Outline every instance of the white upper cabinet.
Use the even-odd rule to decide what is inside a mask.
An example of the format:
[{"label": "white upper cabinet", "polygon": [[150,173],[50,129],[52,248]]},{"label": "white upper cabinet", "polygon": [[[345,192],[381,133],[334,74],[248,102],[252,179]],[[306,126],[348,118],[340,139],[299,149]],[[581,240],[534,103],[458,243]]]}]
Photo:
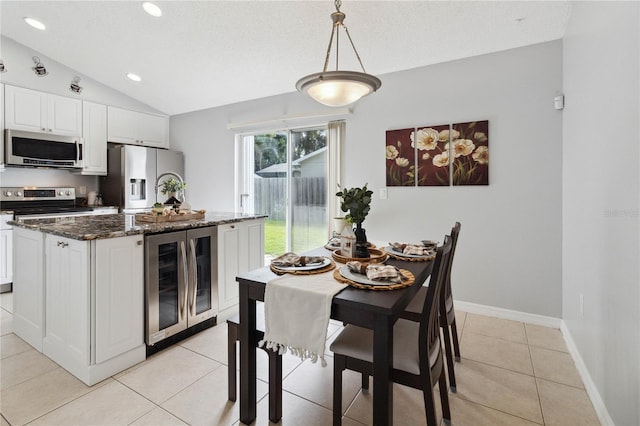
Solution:
[{"label": "white upper cabinet", "polygon": [[7,85],[5,89],[5,126],[9,129],[73,136],[82,136],[82,104],[80,100]]},{"label": "white upper cabinet", "polygon": [[107,106],[84,101],[83,104],[83,119],[82,119],[84,146],[84,166],[80,174],[87,175],[107,175]]},{"label": "white upper cabinet", "polygon": [[[0,84],[0,131],[2,136],[2,140],[4,140],[5,121],[4,119],[5,103],[4,84]],[[4,171],[4,166],[5,162],[4,155],[4,148],[0,146],[0,172]]]},{"label": "white upper cabinet", "polygon": [[169,117],[140,113],[141,118],[141,138],[144,144],[158,147],[169,148],[169,139],[168,135],[169,125]]},{"label": "white upper cabinet", "polygon": [[129,144],[133,144],[165,148],[169,148],[169,117],[133,111],[114,107],[108,107],[108,141]]}]

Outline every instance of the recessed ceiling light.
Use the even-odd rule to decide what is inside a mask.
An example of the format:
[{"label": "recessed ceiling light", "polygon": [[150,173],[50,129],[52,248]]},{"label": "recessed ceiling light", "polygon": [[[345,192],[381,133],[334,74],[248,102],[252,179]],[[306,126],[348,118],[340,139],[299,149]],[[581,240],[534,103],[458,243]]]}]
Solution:
[{"label": "recessed ceiling light", "polygon": [[139,82],[141,81],[141,77],[137,75],[132,73],[128,73],[127,76],[130,80],[137,82]]},{"label": "recessed ceiling light", "polygon": [[156,17],[160,17],[162,14],[162,10],[156,5],[150,2],[143,2],[142,5],[143,9],[150,15]]},{"label": "recessed ceiling light", "polygon": [[41,22],[35,19],[29,17],[25,17],[24,20],[27,24],[39,30],[45,30],[46,28],[46,26]]}]

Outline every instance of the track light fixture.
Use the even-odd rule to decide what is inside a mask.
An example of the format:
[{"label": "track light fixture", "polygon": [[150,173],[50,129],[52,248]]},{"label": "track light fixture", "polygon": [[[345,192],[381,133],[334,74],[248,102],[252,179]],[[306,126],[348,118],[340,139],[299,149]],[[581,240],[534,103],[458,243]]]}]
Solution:
[{"label": "track light fixture", "polygon": [[79,84],[80,78],[79,76],[75,76],[72,81],[70,85],[70,90],[75,93],[81,93],[83,89]]},{"label": "track light fixture", "polygon": [[45,67],[40,61],[40,59],[36,56],[35,56],[31,59],[33,59],[35,66],[33,67],[32,68],[38,77],[42,77],[48,75],[48,72]]}]

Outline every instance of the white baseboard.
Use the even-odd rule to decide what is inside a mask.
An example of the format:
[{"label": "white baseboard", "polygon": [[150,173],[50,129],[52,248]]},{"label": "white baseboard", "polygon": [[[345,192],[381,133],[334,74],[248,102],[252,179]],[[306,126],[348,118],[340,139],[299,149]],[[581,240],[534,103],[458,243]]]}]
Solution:
[{"label": "white baseboard", "polygon": [[614,426],[614,423],[595,385],[568,329],[565,323],[562,319],[500,308],[455,300],[454,302],[455,308],[465,312],[518,321],[530,324],[560,329],[565,341],[569,353],[572,357],[583,382],[586,391],[593,405],[601,425],[610,426]]},{"label": "white baseboard", "polygon": [[586,391],[593,405],[601,425],[614,426],[614,423],[595,384],[592,379],[567,326],[563,320],[560,328],[568,348],[569,352],[572,357],[583,382]]},{"label": "white baseboard", "polygon": [[462,311],[477,314],[518,321],[530,324],[560,329],[562,321],[560,318],[551,317],[506,309],[473,303],[455,300],[454,304],[456,308]]}]

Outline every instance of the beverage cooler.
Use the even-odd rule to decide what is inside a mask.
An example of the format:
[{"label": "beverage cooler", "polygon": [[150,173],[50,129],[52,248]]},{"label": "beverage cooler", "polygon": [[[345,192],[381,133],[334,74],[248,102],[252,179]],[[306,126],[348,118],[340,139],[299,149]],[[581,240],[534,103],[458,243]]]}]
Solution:
[{"label": "beverage cooler", "polygon": [[187,331],[195,326],[213,318],[210,325],[214,325],[218,309],[217,280],[217,227],[206,227],[181,231],[171,232],[146,236],[145,253],[146,326],[145,337],[146,344],[150,347],[173,336],[188,335]]}]

